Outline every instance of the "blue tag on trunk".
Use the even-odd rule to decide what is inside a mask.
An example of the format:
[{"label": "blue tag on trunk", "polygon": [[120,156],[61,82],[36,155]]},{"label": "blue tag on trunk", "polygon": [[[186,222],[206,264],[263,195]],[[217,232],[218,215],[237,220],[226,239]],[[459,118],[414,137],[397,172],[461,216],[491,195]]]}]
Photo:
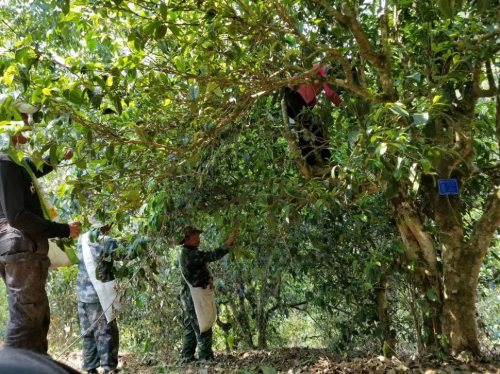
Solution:
[{"label": "blue tag on trunk", "polygon": [[439,179],[438,182],[439,194],[442,195],[455,195],[459,194],[459,191],[457,179]]}]

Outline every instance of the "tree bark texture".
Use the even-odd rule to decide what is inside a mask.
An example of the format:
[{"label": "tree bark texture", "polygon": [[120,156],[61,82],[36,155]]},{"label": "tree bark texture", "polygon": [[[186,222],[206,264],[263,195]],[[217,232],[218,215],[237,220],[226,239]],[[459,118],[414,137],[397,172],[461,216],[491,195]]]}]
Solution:
[{"label": "tree bark texture", "polygon": [[476,314],[476,292],[480,270],[490,244],[497,229],[500,225],[500,189],[489,195],[486,202],[483,215],[476,224],[468,242],[463,239],[458,241],[456,237],[458,232],[447,232],[441,241],[443,253],[443,286],[444,294],[443,315],[444,319],[443,332],[448,337],[452,354],[456,355],[463,351],[468,351],[476,354],[480,354]]},{"label": "tree bark texture", "polygon": [[391,326],[389,316],[388,304],[387,291],[387,280],[384,275],[375,288],[375,293],[377,305],[377,313],[378,319],[382,326],[382,348],[384,356],[391,357],[395,354],[396,346],[396,338],[395,333],[391,330]]},{"label": "tree bark texture", "polygon": [[440,275],[438,270],[436,253],[434,240],[426,231],[419,217],[412,206],[408,203],[403,201],[396,206],[398,214],[396,222],[398,228],[404,245],[407,262],[415,264],[414,276],[414,280],[420,294],[424,296],[426,306],[422,310],[425,343],[427,351],[435,351],[439,345],[438,336],[441,332],[441,315],[442,307],[441,302],[442,298],[441,294]]}]

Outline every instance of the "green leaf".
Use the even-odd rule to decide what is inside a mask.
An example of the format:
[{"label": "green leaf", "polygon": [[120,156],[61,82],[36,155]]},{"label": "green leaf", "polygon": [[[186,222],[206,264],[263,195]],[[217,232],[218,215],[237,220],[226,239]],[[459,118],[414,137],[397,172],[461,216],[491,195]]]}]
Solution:
[{"label": "green leaf", "polygon": [[273,374],[277,373],[276,369],[273,368],[268,366],[262,366],[261,364],[260,369],[263,374]]},{"label": "green leaf", "polygon": [[227,342],[230,350],[231,349],[232,350],[234,345],[234,341],[235,339],[233,335],[229,335],[227,338]]},{"label": "green leaf", "polygon": [[174,35],[178,37],[180,37],[182,36],[181,29],[176,25],[173,24],[169,25],[169,28],[173,34]]},{"label": "green leaf", "polygon": [[11,85],[12,85],[14,77],[12,74],[5,74],[3,78],[6,84],[10,86]]},{"label": "green leaf", "polygon": [[160,13],[162,17],[165,21],[167,21],[168,13],[168,8],[166,4],[165,3],[161,3],[160,6]]},{"label": "green leaf", "polygon": [[155,39],[159,40],[164,38],[168,29],[169,28],[165,25],[163,24],[159,26],[156,29],[155,35]]},{"label": "green leaf", "polygon": [[417,82],[418,83],[422,82],[421,81],[421,76],[420,72],[417,72],[412,75],[406,77],[409,78]]},{"label": "green leaf", "polygon": [[77,161],[76,160],[75,165],[79,168],[85,170],[87,167],[87,163],[85,159],[81,159]]},{"label": "green leaf", "polygon": [[75,87],[69,92],[69,96],[68,99],[72,102],[76,104],[81,104],[82,102],[82,91],[79,87]]},{"label": "green leaf", "polygon": [[435,293],[433,289],[429,289],[427,293],[427,298],[431,301],[438,301],[437,295]]},{"label": "green leaf", "polygon": [[114,156],[114,146],[108,146],[106,149],[105,154],[106,158],[108,161],[112,161]]},{"label": "green leaf", "polygon": [[186,68],[185,62],[183,58],[181,57],[176,57],[175,61],[177,69],[181,72],[185,72]]},{"label": "green leaf", "polygon": [[426,174],[430,174],[432,166],[431,163],[428,159],[424,158],[423,157],[420,161],[424,172]]},{"label": "green leaf", "polygon": [[210,82],[207,84],[207,88],[206,90],[207,94],[211,92],[217,88],[218,86],[219,85],[215,82]]},{"label": "green leaf", "polygon": [[50,149],[49,155],[50,159],[51,166],[55,169],[56,169],[58,164],[57,153],[57,144],[53,144]]},{"label": "green leaf", "polygon": [[67,186],[66,183],[62,183],[58,188],[57,195],[60,200],[64,195],[66,191]]},{"label": "green leaf", "polygon": [[86,43],[88,48],[92,51],[96,50],[97,48],[97,39],[92,35],[90,35],[86,37]]},{"label": "green leaf", "polygon": [[394,105],[390,107],[390,110],[397,114],[402,116],[406,118],[407,120],[409,117],[409,113],[404,109],[396,105]]},{"label": "green leaf", "polygon": [[66,15],[70,12],[70,0],[65,0],[62,8],[63,13]]},{"label": "green leaf", "polygon": [[131,201],[137,201],[141,200],[141,198],[140,194],[138,190],[132,190],[124,194],[125,199]]},{"label": "green leaf", "polygon": [[357,142],[362,135],[363,134],[359,131],[353,131],[348,134],[349,145],[350,143],[351,147],[354,146],[354,143]]},{"label": "green leaf", "polygon": [[155,31],[161,24],[162,23],[158,20],[156,20],[148,24],[144,29],[144,33],[149,36],[150,35],[152,35]]},{"label": "green leaf", "polygon": [[20,49],[18,49],[15,53],[15,58],[16,62],[19,62],[26,56],[30,49],[29,47],[24,47]]},{"label": "green leaf", "polygon": [[214,94],[219,97],[222,98],[224,96],[222,91],[220,87],[218,87],[214,90]]},{"label": "green leaf", "polygon": [[412,115],[414,121],[416,125],[423,125],[427,123],[428,119],[429,118],[428,113],[416,113]]},{"label": "green leaf", "polygon": [[199,94],[199,86],[195,85],[193,85],[189,87],[188,98],[190,101],[195,102],[198,100]]}]

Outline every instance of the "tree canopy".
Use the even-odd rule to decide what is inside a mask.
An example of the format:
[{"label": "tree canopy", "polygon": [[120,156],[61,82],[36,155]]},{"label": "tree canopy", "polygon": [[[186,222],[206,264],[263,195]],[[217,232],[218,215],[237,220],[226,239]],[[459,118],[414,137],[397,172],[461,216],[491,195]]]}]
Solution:
[{"label": "tree canopy", "polygon": [[[141,259],[126,263],[121,270],[135,288],[134,298],[140,310],[144,301],[159,302],[162,287],[171,290],[179,231],[188,224],[204,225],[208,243],[215,244],[235,226],[241,230],[240,240],[231,258],[218,267],[221,309],[220,327],[231,349],[236,335],[248,346],[266,347],[273,338],[279,345],[275,315],[289,316],[291,310],[315,314],[317,323],[342,350],[372,335],[384,350],[395,349],[396,341],[409,341],[432,352],[480,352],[476,314],[477,295],[496,289],[498,282],[497,228],[500,224],[499,156],[500,134],[500,19],[497,0],[459,1],[331,1],[321,0],[237,1],[10,0],[0,5],[1,30],[0,91],[9,97],[1,107],[0,148],[9,148],[7,125],[20,120],[11,100],[23,101],[40,109],[29,116],[35,125],[29,148],[20,150],[40,164],[47,151],[53,164],[66,147],[73,147],[76,155],[53,194],[63,217],[81,218],[87,225],[89,216],[111,213],[133,247],[142,248]],[[296,134],[281,106],[284,88],[314,83],[326,83],[343,96],[339,109],[322,97],[314,110],[318,122],[327,129],[332,156],[330,171],[316,178],[293,149]],[[457,179],[460,195],[439,195],[438,180]],[[172,311],[151,311],[173,319],[176,302],[171,295],[166,302]],[[331,66],[333,72],[324,78],[316,76],[317,64]]]}]

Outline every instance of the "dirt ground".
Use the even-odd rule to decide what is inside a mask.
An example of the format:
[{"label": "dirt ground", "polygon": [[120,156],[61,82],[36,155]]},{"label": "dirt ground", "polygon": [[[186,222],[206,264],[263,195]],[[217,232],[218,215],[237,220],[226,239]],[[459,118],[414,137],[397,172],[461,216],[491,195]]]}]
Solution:
[{"label": "dirt ground", "polygon": [[[280,373],[293,374],[318,373],[385,373],[389,374],[402,373],[421,373],[425,374],[456,373],[500,373],[500,357],[485,357],[480,360],[449,360],[441,361],[427,357],[418,357],[414,356],[403,359],[389,359],[381,356],[365,357],[343,357],[329,353],[323,350],[301,349],[284,349],[272,352],[260,351],[236,352],[229,353],[223,352],[217,353],[215,362],[206,363],[198,362],[190,364],[184,364],[174,361],[158,358],[147,358],[129,353],[121,355],[119,368],[121,373],[138,373],[151,374],[155,373],[188,374],[260,374],[269,374]],[[81,365],[81,354],[77,351],[60,358],[60,360],[78,369]]]}]

